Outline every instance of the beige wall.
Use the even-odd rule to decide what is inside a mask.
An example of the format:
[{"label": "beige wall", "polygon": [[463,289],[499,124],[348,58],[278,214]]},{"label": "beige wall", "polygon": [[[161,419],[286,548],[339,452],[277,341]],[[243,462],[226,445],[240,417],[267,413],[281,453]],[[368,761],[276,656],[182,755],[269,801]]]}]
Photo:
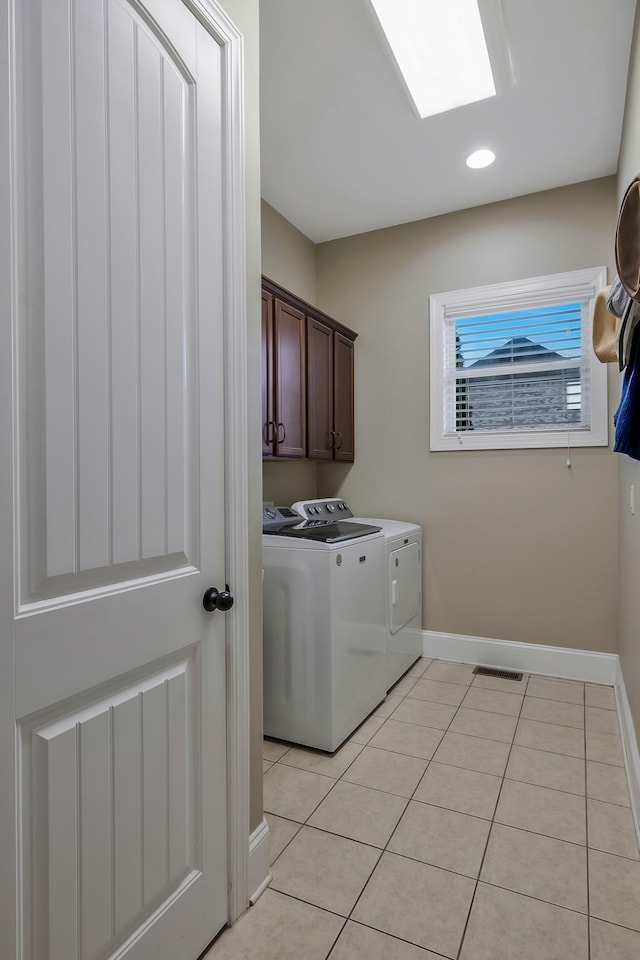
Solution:
[{"label": "beige wall", "polygon": [[[623,674],[639,742],[640,740],[640,510],[632,517],[629,506],[629,492],[631,484],[635,485],[636,495],[640,494],[640,463],[625,456],[620,456],[620,608],[620,624],[619,647]],[[639,15],[637,15],[631,58],[618,175],[618,200],[621,200],[627,186],[640,169],[640,52]]]},{"label": "beige wall", "polygon": [[249,436],[249,480],[248,503],[250,532],[249,545],[250,581],[248,602],[250,606],[250,721],[251,743],[250,768],[250,829],[255,830],[262,820],[262,607],[261,560],[262,541],[260,517],[261,492],[260,417],[260,283],[261,261],[260,204],[259,86],[259,19],[258,0],[222,0],[222,5],[244,38],[245,188],[247,259],[247,312]]},{"label": "beige wall", "polygon": [[[262,204],[262,273],[311,304],[317,304],[316,270],[316,246],[264,200]],[[317,465],[312,463],[274,462],[263,463],[263,501],[283,505],[289,505],[299,499],[308,499],[317,497]]]},{"label": "beige wall", "polygon": [[316,245],[262,199],[261,209],[262,217],[262,273],[311,304],[316,304],[317,296],[316,271]]},{"label": "beige wall", "polygon": [[[567,450],[429,453],[428,298],[431,293],[605,264],[611,269],[616,206],[616,178],[608,178],[319,245],[317,249],[318,306],[360,333],[356,345],[356,461],[353,466],[321,465],[317,473],[320,495],[343,494],[361,515],[402,518],[422,523],[425,533],[425,628],[438,631],[605,651],[616,650],[618,537],[617,460],[607,448],[572,450],[572,469],[566,467]],[[612,382],[612,402],[616,400],[616,384]]]}]

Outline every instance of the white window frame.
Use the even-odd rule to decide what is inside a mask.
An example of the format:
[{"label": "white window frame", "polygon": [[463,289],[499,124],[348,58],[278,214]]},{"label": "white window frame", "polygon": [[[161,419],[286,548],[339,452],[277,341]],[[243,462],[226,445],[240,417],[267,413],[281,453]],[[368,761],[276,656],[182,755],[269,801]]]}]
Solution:
[{"label": "white window frame", "polygon": [[[598,267],[430,295],[430,451],[454,450],[540,448],[594,446],[608,446],[607,365],[598,361],[591,347],[593,310],[596,296],[606,285],[606,267]],[[445,324],[452,319],[552,305],[569,302],[586,303],[586,317],[583,328],[583,341],[590,357],[590,380],[591,428],[587,430],[543,430],[474,432],[469,430],[447,435],[445,424],[446,407],[445,360]]]}]

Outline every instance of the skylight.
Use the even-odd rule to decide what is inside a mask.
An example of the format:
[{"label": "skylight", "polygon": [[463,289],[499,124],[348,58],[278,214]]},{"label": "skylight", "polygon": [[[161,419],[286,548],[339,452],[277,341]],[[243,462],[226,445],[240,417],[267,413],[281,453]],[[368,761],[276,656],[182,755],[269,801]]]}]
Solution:
[{"label": "skylight", "polygon": [[484,31],[477,0],[370,0],[373,6],[420,117],[424,118],[494,96],[496,92]]}]

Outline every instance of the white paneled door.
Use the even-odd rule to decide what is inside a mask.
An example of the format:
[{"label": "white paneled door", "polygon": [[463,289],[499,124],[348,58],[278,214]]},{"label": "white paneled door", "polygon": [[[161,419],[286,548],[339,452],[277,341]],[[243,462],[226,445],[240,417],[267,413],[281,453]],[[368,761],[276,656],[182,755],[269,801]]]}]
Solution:
[{"label": "white paneled door", "polygon": [[182,0],[26,0],[14,4],[15,157],[14,231],[13,412],[11,430],[0,435],[4,463],[13,458],[15,705],[18,765],[19,956],[25,960],[194,960],[228,919],[225,651],[225,613],[203,609],[203,594],[212,585],[225,589],[223,334],[225,181],[224,170],[224,50]]}]

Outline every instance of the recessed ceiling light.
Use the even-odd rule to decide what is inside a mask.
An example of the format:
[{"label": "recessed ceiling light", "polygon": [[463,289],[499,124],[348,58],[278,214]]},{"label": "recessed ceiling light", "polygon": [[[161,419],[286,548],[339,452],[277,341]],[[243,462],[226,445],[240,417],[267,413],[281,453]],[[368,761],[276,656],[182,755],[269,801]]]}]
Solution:
[{"label": "recessed ceiling light", "polygon": [[495,154],[493,151],[486,149],[481,149],[474,152],[467,157],[466,162],[467,166],[473,169],[478,169],[486,167],[493,163],[495,159]]},{"label": "recessed ceiling light", "polygon": [[496,89],[477,0],[374,0],[370,0],[374,9],[420,117],[424,118],[496,95]]}]

